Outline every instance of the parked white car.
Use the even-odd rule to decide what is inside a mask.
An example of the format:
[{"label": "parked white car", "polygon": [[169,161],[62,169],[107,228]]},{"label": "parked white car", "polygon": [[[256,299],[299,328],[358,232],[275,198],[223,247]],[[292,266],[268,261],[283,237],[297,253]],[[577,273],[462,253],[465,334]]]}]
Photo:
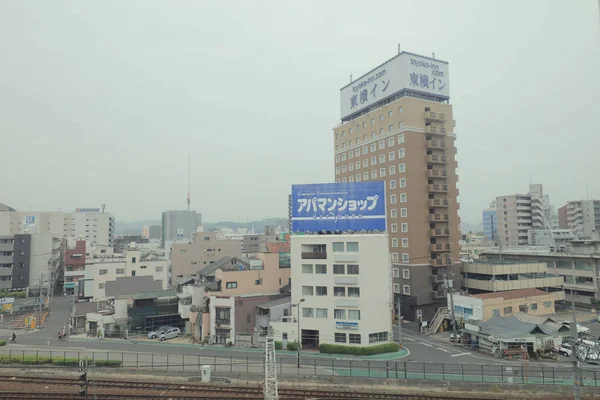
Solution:
[{"label": "parked white car", "polygon": [[[579,324],[577,324],[577,333],[589,334],[591,332],[589,328]],[[570,327],[571,326],[571,322],[569,321],[564,321],[560,324]]]},{"label": "parked white car", "polygon": [[558,354],[566,357],[570,357],[572,354],[572,350],[573,352],[571,345],[567,343],[563,343],[557,350],[557,352]]},{"label": "parked white car", "polygon": [[159,336],[160,341],[162,341],[174,338],[181,336],[181,332],[179,328],[170,328],[167,330]]}]

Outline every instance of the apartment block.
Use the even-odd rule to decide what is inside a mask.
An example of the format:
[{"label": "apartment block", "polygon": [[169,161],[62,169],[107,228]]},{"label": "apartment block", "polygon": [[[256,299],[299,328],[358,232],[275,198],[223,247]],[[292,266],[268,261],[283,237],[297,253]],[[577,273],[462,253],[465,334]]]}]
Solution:
[{"label": "apartment block", "polygon": [[529,244],[528,231],[532,229],[554,229],[558,224],[553,207],[550,203],[548,195],[544,195],[542,185],[540,184],[530,184],[528,194],[520,194],[501,196],[496,197],[496,212],[498,240],[503,246],[523,246]]},{"label": "apartment block", "polygon": [[193,241],[189,243],[173,243],[171,253],[171,269],[170,274],[171,280],[186,275],[193,275],[204,267],[213,263],[225,256],[228,256],[241,258],[242,250],[242,240],[219,240],[215,232],[199,232],[193,236]]},{"label": "apartment block", "polygon": [[69,213],[57,212],[37,212],[33,211],[23,212],[14,211],[0,212],[0,235],[29,234],[46,234],[69,238],[84,239],[96,244],[106,246],[113,246],[115,227],[115,220],[112,214],[102,212],[98,209],[77,209],[77,211]]},{"label": "apartment block", "polygon": [[44,234],[17,234],[0,236],[0,290],[24,290],[34,294],[39,294],[40,290],[44,294],[56,291],[58,282],[62,281],[63,271],[63,254],[65,243],[61,238],[54,235]]},{"label": "apartment block", "polygon": [[73,243],[68,242],[66,250],[65,248],[64,265],[65,269],[64,274],[64,290],[65,294],[73,294],[78,292],[78,281],[85,278],[86,252],[86,240],[78,240]]},{"label": "apartment block", "polygon": [[583,200],[579,201],[569,201],[566,205],[566,226],[576,235],[580,238],[586,238],[597,239],[600,232],[600,200]]},{"label": "apartment block", "polygon": [[[387,227],[392,261],[411,278],[394,277],[396,294],[401,297],[402,315],[408,320],[415,320],[419,314],[425,321],[431,319],[439,307],[445,306],[446,298],[443,294],[442,276],[452,270],[458,272],[459,253],[458,181],[453,111],[448,92],[409,83],[395,93],[385,94],[376,92],[388,80],[382,77],[382,83],[367,78],[373,74],[369,73],[342,89],[358,95],[357,112],[352,111],[355,98],[342,98],[342,110],[346,107],[346,100],[350,101],[350,115],[342,115],[342,122],[333,129],[335,182],[355,182],[384,180],[387,192]],[[374,76],[395,73],[390,66],[406,57],[407,65],[397,65],[400,71],[406,68],[406,76],[417,77],[425,76],[428,71],[416,66],[429,65],[433,71],[428,81],[441,82],[436,76],[444,76],[443,81],[447,83],[447,71],[439,72],[448,67],[446,62],[407,53],[402,53],[373,71]],[[372,96],[371,91],[378,97],[366,108],[360,108],[362,96]],[[372,85],[366,95],[362,87],[366,85]]]},{"label": "apartment block", "polygon": [[162,236],[162,226],[158,225],[150,226],[152,225],[145,225],[142,229],[141,237],[142,235],[142,237],[151,241],[160,241]]}]

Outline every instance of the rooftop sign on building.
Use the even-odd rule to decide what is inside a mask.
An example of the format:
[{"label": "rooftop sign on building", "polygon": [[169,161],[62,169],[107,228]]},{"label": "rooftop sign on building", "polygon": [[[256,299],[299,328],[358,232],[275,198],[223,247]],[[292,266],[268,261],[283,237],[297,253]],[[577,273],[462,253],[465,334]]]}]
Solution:
[{"label": "rooftop sign on building", "polygon": [[385,181],[374,181],[372,182],[292,185],[292,219],[291,224],[292,232],[349,231],[359,232],[364,231],[386,231]]},{"label": "rooftop sign on building", "polygon": [[422,93],[444,98],[449,98],[449,70],[447,62],[404,52],[403,52],[355,80],[340,90],[341,119],[356,113],[380,102],[404,90]]}]

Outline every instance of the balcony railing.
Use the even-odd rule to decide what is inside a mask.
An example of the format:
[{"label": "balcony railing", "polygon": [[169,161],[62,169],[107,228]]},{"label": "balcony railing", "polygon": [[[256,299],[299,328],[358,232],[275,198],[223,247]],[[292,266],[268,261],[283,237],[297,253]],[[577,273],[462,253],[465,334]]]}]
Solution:
[{"label": "balcony railing", "polygon": [[439,267],[442,266],[450,266],[452,263],[450,258],[448,257],[439,257],[441,258],[432,259],[430,260],[430,264],[433,266]]},{"label": "balcony railing", "polygon": [[444,193],[448,191],[448,185],[433,184],[429,184],[431,185],[428,185],[428,191],[431,192],[437,192]]},{"label": "balcony railing", "polygon": [[444,299],[447,297],[445,291],[443,290],[439,290],[437,291],[433,291],[432,297],[435,299]]},{"label": "balcony railing", "polygon": [[438,121],[442,122],[446,120],[446,118],[445,114],[441,113],[438,113],[430,111],[426,111],[425,114],[425,119],[431,121]]},{"label": "balcony railing", "polygon": [[304,259],[327,259],[327,253],[325,252],[302,252],[301,254],[301,258]]},{"label": "balcony railing", "polygon": [[429,163],[433,163],[444,164],[447,162],[447,158],[446,156],[434,155],[427,155],[427,157],[426,161]]},{"label": "balcony railing", "polygon": [[430,214],[428,217],[429,222],[442,222],[449,221],[449,215],[447,214]]},{"label": "balcony railing", "polygon": [[429,207],[448,207],[448,200],[446,199],[429,199],[428,202]]},{"label": "balcony railing", "polygon": [[427,140],[426,143],[426,148],[431,149],[444,149],[446,148],[446,144],[444,141],[438,140]]},{"label": "balcony railing", "polygon": [[444,276],[440,274],[436,274],[438,275],[431,275],[431,282],[432,284],[436,284],[443,283],[444,281]]},{"label": "balcony railing", "polygon": [[450,251],[451,247],[451,244],[447,243],[439,243],[435,244],[430,244],[430,246],[429,247],[431,252],[439,252]]},{"label": "balcony railing", "polygon": [[221,326],[225,325],[229,326],[231,324],[231,320],[229,319],[216,319],[215,323],[216,323],[217,326]]},{"label": "balcony railing", "polygon": [[443,178],[447,177],[447,171],[442,169],[429,169],[427,172],[427,176],[431,178]]},{"label": "balcony railing", "polygon": [[450,232],[449,229],[430,229],[429,231],[429,235],[432,236],[449,236]]}]

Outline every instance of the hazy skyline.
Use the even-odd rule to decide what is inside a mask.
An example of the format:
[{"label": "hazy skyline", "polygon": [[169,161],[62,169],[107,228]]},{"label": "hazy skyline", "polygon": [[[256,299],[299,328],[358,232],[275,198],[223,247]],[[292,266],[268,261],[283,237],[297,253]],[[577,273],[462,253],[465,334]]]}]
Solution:
[{"label": "hazy skyline", "polygon": [[192,208],[203,214],[203,221],[260,219],[287,216],[287,196],[293,183],[334,182],[333,127],[340,121],[339,89],[349,82],[350,73],[357,77],[397,54],[398,42],[404,50],[448,61],[457,134],[460,216],[465,223],[480,223],[482,210],[498,195],[527,192],[529,181],[541,183],[556,208],[568,200],[600,196],[595,158],[600,142],[595,116],[600,99],[600,37],[598,1],[383,1],[376,3],[352,1],[233,1],[225,2],[144,0],[123,2],[25,1],[0,3],[0,111],[0,168],[2,180],[0,201],[21,210],[73,210],[77,207],[100,207],[101,203],[120,220],[160,219],[161,211],[186,208],[188,155],[192,157]]}]

